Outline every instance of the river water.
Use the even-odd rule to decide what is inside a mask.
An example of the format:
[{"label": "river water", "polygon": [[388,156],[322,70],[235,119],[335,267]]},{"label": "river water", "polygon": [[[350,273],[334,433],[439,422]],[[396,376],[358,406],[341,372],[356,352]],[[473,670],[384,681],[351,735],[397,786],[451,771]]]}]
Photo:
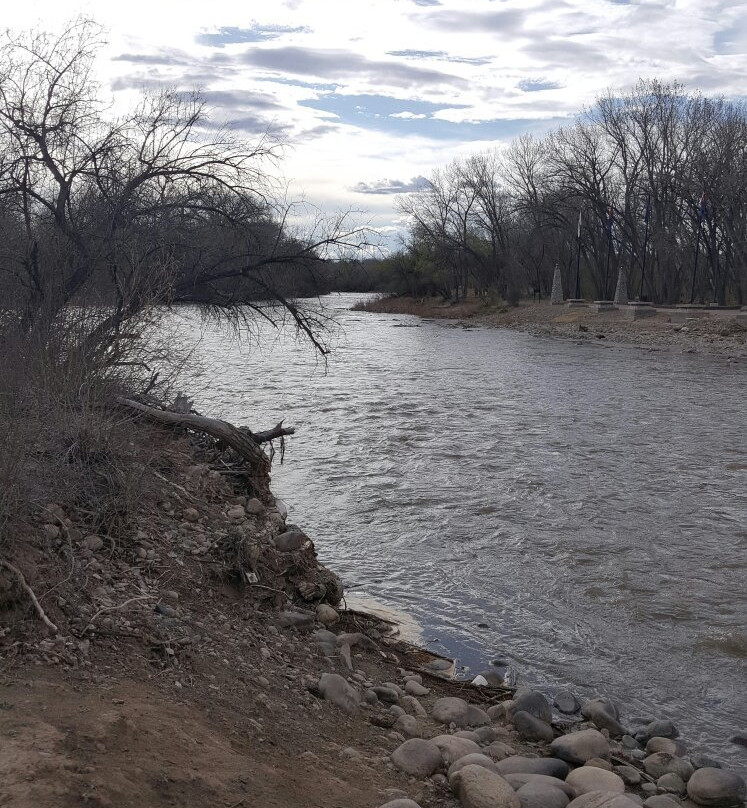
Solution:
[{"label": "river water", "polygon": [[[288,444],[284,465],[274,465],[273,490],[289,504],[290,518],[312,535],[321,559],[341,575],[352,593],[372,597],[415,615],[432,650],[450,653],[475,673],[502,657],[516,681],[552,692],[566,685],[581,695],[602,694],[619,700],[627,723],[638,717],[672,717],[691,749],[709,753],[737,769],[747,769],[747,750],[726,740],[747,725],[747,441],[745,409],[746,367],[702,357],[546,339],[500,329],[473,328],[397,315],[348,312],[355,295],[324,299],[337,313],[341,329],[338,344],[326,367],[305,347],[283,338],[262,349],[239,345],[221,332],[205,329],[197,352],[205,367],[193,380],[200,409],[260,429],[284,419],[298,431]],[[196,332],[197,317],[184,311],[182,332]]]}]

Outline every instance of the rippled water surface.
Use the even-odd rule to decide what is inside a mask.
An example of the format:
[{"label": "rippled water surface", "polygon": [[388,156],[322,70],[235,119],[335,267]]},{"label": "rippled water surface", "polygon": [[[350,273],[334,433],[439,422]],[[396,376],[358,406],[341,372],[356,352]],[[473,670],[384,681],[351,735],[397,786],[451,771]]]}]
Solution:
[{"label": "rippled water surface", "polygon": [[[474,672],[498,656],[508,659],[519,681],[552,690],[565,684],[586,695],[599,692],[621,700],[625,718],[665,715],[674,719],[692,748],[708,752],[741,769],[747,768],[746,751],[727,742],[728,736],[747,725],[747,452],[744,367],[700,357],[543,339],[499,329],[465,329],[452,323],[345,311],[353,299],[341,295],[325,301],[339,311],[343,333],[326,369],[309,351],[288,341],[261,352],[239,347],[224,335],[206,331],[197,352],[207,363],[198,380],[200,408],[261,429],[284,419],[299,431],[290,439],[284,465],[275,467],[273,489],[290,505],[291,517],[312,535],[322,560],[341,574],[350,589],[410,611],[419,619],[434,650],[449,650]],[[185,330],[196,328],[197,319],[187,312],[180,316]]]}]

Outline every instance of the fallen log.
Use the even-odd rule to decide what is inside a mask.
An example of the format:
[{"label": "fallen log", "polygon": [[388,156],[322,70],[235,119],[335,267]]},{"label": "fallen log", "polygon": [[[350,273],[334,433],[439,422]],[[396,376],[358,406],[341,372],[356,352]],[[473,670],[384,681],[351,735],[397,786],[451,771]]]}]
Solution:
[{"label": "fallen log", "polygon": [[[250,465],[257,482],[268,477],[270,469],[270,460],[261,447],[263,443],[294,434],[295,430],[291,427],[284,427],[282,422],[271,429],[255,433],[246,428],[239,428],[226,421],[190,413],[175,412],[156,408],[128,398],[117,397],[116,401],[119,405],[133,410],[158,423],[186,428],[199,433],[203,433],[223,442],[232,449]],[[267,488],[267,484],[260,486],[263,490]]]}]

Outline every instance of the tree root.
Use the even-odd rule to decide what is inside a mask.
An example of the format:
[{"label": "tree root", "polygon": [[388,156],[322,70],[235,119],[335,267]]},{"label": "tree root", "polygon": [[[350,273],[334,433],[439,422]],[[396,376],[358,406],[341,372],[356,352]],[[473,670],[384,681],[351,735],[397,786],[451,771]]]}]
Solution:
[{"label": "tree root", "polygon": [[22,587],[28,595],[32,602],[40,618],[52,632],[57,633],[59,628],[48,618],[37,598],[35,594],[27,582],[22,572],[12,564],[4,559],[0,559],[0,564],[13,573],[17,578]]}]

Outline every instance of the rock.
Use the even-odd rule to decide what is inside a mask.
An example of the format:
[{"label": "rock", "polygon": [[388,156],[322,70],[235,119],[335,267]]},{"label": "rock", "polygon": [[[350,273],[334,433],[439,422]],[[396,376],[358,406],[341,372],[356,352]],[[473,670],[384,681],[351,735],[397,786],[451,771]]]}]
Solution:
[{"label": "rock", "polygon": [[552,728],[549,724],[530,714],[524,711],[519,711],[514,713],[512,720],[514,726],[522,739],[530,741],[552,741],[554,736]]},{"label": "rock", "polygon": [[636,750],[640,748],[640,746],[638,742],[635,738],[628,734],[627,734],[622,737],[620,742],[624,748],[629,750],[636,749]]},{"label": "rock", "polygon": [[646,773],[657,780],[666,773],[673,773],[679,776],[683,781],[687,782],[693,774],[694,768],[688,761],[670,754],[663,752],[657,752],[646,757],[643,761],[643,767]]},{"label": "rock", "polygon": [[453,734],[454,737],[465,738],[470,740],[478,744],[480,743],[480,739],[476,732],[471,730],[461,730]]},{"label": "rock", "polygon": [[614,767],[614,771],[623,781],[627,785],[634,786],[640,784],[641,778],[639,771],[635,767],[624,765],[619,765]]},{"label": "rock", "polygon": [[402,799],[396,799],[392,801],[386,803],[379,808],[420,808],[419,804],[409,799],[404,798]]},{"label": "rock", "polygon": [[570,802],[568,808],[639,808],[639,804],[625,795],[612,792],[588,792],[576,798]]},{"label": "rock", "polygon": [[571,715],[578,712],[581,706],[579,701],[574,694],[567,690],[563,690],[556,694],[554,698],[554,706],[562,713]]},{"label": "rock", "polygon": [[573,799],[575,795],[572,787],[559,778],[551,777],[544,775],[524,773],[517,773],[515,774],[506,774],[502,775],[512,786],[517,791],[525,785],[530,783],[543,785],[561,790],[569,799]]},{"label": "rock", "polygon": [[558,788],[540,783],[530,782],[518,788],[517,794],[521,802],[521,808],[566,808],[570,800],[569,796]]},{"label": "rock", "polygon": [[240,505],[234,505],[229,508],[226,512],[227,517],[237,520],[245,518],[246,514],[244,506]]},{"label": "rock", "polygon": [[607,758],[610,752],[609,742],[598,730],[588,729],[567,734],[552,741],[550,748],[553,754],[567,762],[581,764],[594,757]]},{"label": "rock", "polygon": [[609,761],[598,758],[591,758],[583,765],[590,766],[600,768],[610,772],[614,771],[613,770],[613,766]]},{"label": "rock", "polygon": [[539,719],[546,724],[550,723],[552,719],[551,707],[545,696],[540,691],[526,691],[516,696],[511,711],[513,715],[522,711],[531,715]]},{"label": "rock", "polygon": [[449,767],[448,774],[449,778],[458,771],[468,765],[479,765],[491,771],[498,773],[494,762],[488,757],[479,753],[471,753],[460,758]]},{"label": "rock", "polygon": [[501,776],[478,765],[469,765],[454,774],[449,780],[452,790],[456,793],[462,804],[463,808],[522,808],[520,799],[513,789]]},{"label": "rock", "polygon": [[665,719],[652,721],[644,727],[643,732],[648,740],[653,737],[675,738],[680,734],[672,721]]},{"label": "rock", "polygon": [[686,746],[683,742],[672,739],[659,736],[656,736],[648,740],[646,744],[645,750],[647,754],[652,754],[661,752],[680,757],[684,756],[687,752]]},{"label": "rock", "polygon": [[569,773],[565,780],[574,790],[575,796],[593,792],[604,792],[625,794],[625,782],[616,774],[594,766],[584,765]]},{"label": "rock", "polygon": [[418,697],[419,696],[421,697],[429,694],[430,690],[414,680],[408,680],[404,689],[407,694]]},{"label": "rock", "polygon": [[414,738],[406,741],[393,751],[391,758],[393,764],[400,770],[413,777],[422,778],[430,776],[438,770],[442,762],[442,757],[440,749],[433,741]]},{"label": "rock", "polygon": [[259,515],[265,511],[265,507],[259,499],[255,498],[250,498],[244,507],[247,514],[252,515]]},{"label": "rock", "polygon": [[511,746],[501,741],[494,741],[483,749],[484,754],[489,756],[496,761],[500,761],[515,755],[515,749]]},{"label": "rock", "polygon": [[155,604],[154,610],[156,613],[168,618],[173,618],[177,617],[178,613],[175,609],[167,604],[159,603]]},{"label": "rock", "polygon": [[626,730],[618,720],[618,716],[617,709],[613,703],[604,699],[592,699],[584,704],[581,711],[583,716],[594,723],[600,729],[606,729],[614,737],[620,737],[626,734]]},{"label": "rock", "polygon": [[182,515],[184,520],[190,522],[197,522],[199,519],[199,512],[196,508],[190,507],[186,507],[183,511]]},{"label": "rock", "polygon": [[501,704],[494,705],[487,709],[487,713],[491,721],[494,722],[505,717],[506,713],[506,707],[505,703],[499,703]]},{"label": "rock", "polygon": [[488,687],[499,687],[503,685],[505,679],[499,673],[493,670],[485,670],[480,672],[479,677],[485,680]]},{"label": "rock", "polygon": [[100,550],[104,547],[104,541],[99,535],[91,534],[82,539],[81,546],[94,552]]},{"label": "rock", "polygon": [[314,615],[309,613],[290,611],[281,611],[278,616],[278,623],[282,628],[311,626],[314,621]]},{"label": "rock", "polygon": [[497,739],[497,735],[494,729],[489,726],[483,726],[475,729],[475,734],[477,737],[477,742],[482,745],[488,745]]},{"label": "rock", "polygon": [[327,604],[318,604],[315,611],[317,620],[326,626],[332,625],[339,621],[340,617],[339,613],[332,607]]},{"label": "rock", "polygon": [[647,798],[642,804],[647,808],[681,808],[679,801],[667,795],[655,795]]},{"label": "rock", "polygon": [[739,732],[729,737],[729,742],[740,746],[747,747],[747,730]]},{"label": "rock", "polygon": [[42,527],[43,532],[46,539],[50,541],[56,541],[60,536],[60,530],[58,526],[54,524],[50,523],[45,523]]},{"label": "rock", "polygon": [[722,768],[721,763],[703,754],[690,755],[689,759],[695,770],[703,768],[714,768],[718,769]]},{"label": "rock", "polygon": [[444,764],[448,767],[461,758],[468,754],[482,753],[481,749],[475,742],[471,740],[450,735],[439,735],[432,739],[432,742],[439,748]]},{"label": "rock", "polygon": [[389,708],[390,712],[397,718],[398,718],[407,714],[403,708],[396,704],[392,704]]},{"label": "rock", "polygon": [[383,686],[388,688],[394,691],[397,695],[399,699],[404,695],[404,691],[395,683],[389,681],[383,682]]},{"label": "rock", "polygon": [[498,771],[502,774],[508,774],[521,773],[536,774],[565,779],[568,775],[570,767],[563,761],[556,758],[533,758],[515,755],[497,762]]},{"label": "rock", "polygon": [[394,690],[385,686],[376,686],[372,688],[381,702],[392,704],[396,704],[399,700],[399,694]]},{"label": "rock", "polygon": [[448,726],[452,723],[461,728],[491,724],[490,719],[484,711],[460,698],[456,697],[445,697],[439,699],[434,703],[431,714],[433,719]]},{"label": "rock", "polygon": [[418,738],[422,737],[422,732],[415,717],[406,714],[398,717],[394,725],[394,729],[399,732],[407,738]]},{"label": "rock", "polygon": [[415,696],[406,695],[401,697],[401,704],[407,713],[422,718],[427,717],[427,712]]},{"label": "rock", "polygon": [[318,686],[321,695],[324,699],[331,702],[348,714],[352,714],[356,713],[359,707],[360,699],[358,692],[341,676],[337,674],[327,673],[321,675]]},{"label": "rock", "polygon": [[487,687],[488,683],[487,679],[480,674],[479,674],[470,682],[474,686],[483,687]]},{"label": "rock", "polygon": [[291,552],[301,549],[309,540],[307,536],[302,531],[292,530],[280,534],[274,538],[276,548],[282,552]]},{"label": "rock", "polygon": [[745,799],[746,792],[745,781],[735,773],[717,768],[706,767],[696,770],[687,783],[687,793],[690,798],[699,805],[717,808],[730,808],[730,806],[740,806]]},{"label": "rock", "polygon": [[685,795],[686,791],[686,786],[681,777],[674,773],[670,772],[659,777],[656,782],[657,788],[660,792]]},{"label": "rock", "polygon": [[647,782],[645,782],[640,785],[640,790],[647,796],[653,796],[657,794],[657,789],[655,784]]}]

